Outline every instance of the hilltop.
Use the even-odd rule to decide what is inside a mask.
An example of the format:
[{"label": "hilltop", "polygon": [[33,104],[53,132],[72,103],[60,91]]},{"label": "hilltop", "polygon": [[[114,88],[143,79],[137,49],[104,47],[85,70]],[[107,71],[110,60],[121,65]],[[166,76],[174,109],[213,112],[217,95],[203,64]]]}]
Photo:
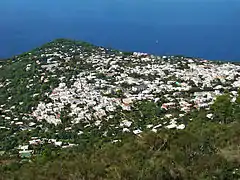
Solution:
[{"label": "hilltop", "polygon": [[[0,173],[4,179],[16,177],[24,179],[34,178],[39,179],[123,179],[218,179],[239,179],[240,175],[238,168],[240,164],[238,151],[240,143],[239,139],[240,97],[239,93],[240,81],[240,65],[236,63],[212,61],[196,58],[180,56],[159,56],[136,52],[125,52],[97,46],[88,43],[63,39],[58,39],[31,51],[0,62],[0,135],[1,141],[0,148],[1,166]],[[62,171],[58,173],[60,167]]]}]

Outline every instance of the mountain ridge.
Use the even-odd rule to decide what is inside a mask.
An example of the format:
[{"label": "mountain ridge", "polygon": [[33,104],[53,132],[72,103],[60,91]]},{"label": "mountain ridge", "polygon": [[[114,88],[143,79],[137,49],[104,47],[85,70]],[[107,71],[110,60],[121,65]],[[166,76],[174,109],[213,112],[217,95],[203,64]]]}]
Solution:
[{"label": "mountain ridge", "polygon": [[[194,58],[179,56],[156,56],[149,54],[137,52],[126,52],[95,46],[88,43],[62,39],[58,39],[26,53],[16,56],[4,62],[0,67],[0,124],[2,141],[0,145],[1,159],[0,173],[4,174],[4,178],[16,176],[13,172],[15,162],[17,173],[30,174],[28,167],[35,173],[40,175],[43,170],[46,174],[50,173],[39,167],[39,171],[32,169],[42,163],[44,168],[49,163],[53,169],[57,167],[49,161],[57,163],[59,158],[66,164],[66,168],[73,173],[75,178],[104,179],[135,179],[144,177],[140,172],[152,179],[160,178],[165,179],[186,179],[224,177],[239,178],[237,155],[238,139],[239,109],[240,65],[231,63],[209,61],[198,58]],[[89,169],[85,169],[88,175],[84,174],[84,168],[73,159],[80,156],[80,161],[85,163],[94,169],[99,167],[93,161],[99,161],[104,168],[99,171],[100,175]],[[124,155],[127,155],[127,162],[133,163],[130,167],[134,171],[126,173],[124,165]],[[68,156],[79,169],[74,171],[71,164],[64,160],[63,156]],[[204,161],[207,167],[203,166],[201,160],[204,156],[209,158],[215,163],[211,168],[211,162]],[[57,175],[53,173],[52,178],[62,177],[64,179],[69,179],[68,173]],[[159,162],[158,154],[167,162],[170,158],[176,164]],[[114,161],[112,147],[119,155],[118,163]],[[151,160],[154,165],[150,168],[155,173],[151,174],[147,169]],[[107,171],[109,167],[118,169],[119,176],[112,170]],[[30,175],[24,175],[18,178],[32,179]],[[145,157],[146,165],[141,163],[141,157]],[[93,149],[102,156],[95,157]],[[13,164],[1,163],[13,160]],[[130,145],[135,144],[139,151]],[[194,174],[187,172],[188,167]],[[90,160],[84,159],[85,154]],[[148,153],[151,158],[147,160]],[[231,169],[227,170],[225,164]],[[77,171],[83,173],[78,175]],[[220,167],[215,164],[220,163]],[[83,154],[79,154],[82,150]]]}]

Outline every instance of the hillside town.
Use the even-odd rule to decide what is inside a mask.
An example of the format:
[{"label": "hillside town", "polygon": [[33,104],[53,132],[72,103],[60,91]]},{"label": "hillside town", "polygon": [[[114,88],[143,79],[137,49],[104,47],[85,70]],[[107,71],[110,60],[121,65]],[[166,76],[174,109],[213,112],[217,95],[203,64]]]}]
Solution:
[{"label": "hillside town", "polygon": [[[69,138],[60,138],[58,127],[64,132],[73,134],[80,137],[90,132],[90,126],[100,130],[102,136],[108,136],[109,127],[120,133],[130,133],[137,136],[146,131],[158,132],[162,129],[173,129],[180,131],[186,128],[188,119],[184,118],[192,111],[199,111],[203,109],[207,112],[205,117],[210,120],[214,118],[214,114],[210,108],[218,96],[228,91],[232,102],[236,101],[240,84],[240,65],[236,64],[210,61],[198,58],[175,56],[157,56],[139,52],[127,53],[112,50],[100,47],[87,47],[73,43],[59,41],[31,52],[24,57],[17,57],[10,63],[14,64],[26,61],[22,70],[30,75],[16,81],[5,78],[0,78],[0,87],[3,91],[10,92],[11,85],[21,81],[26,83],[22,90],[29,92],[21,100],[28,98],[35,102],[24,112],[20,111],[27,103],[17,100],[23,93],[19,92],[18,97],[8,93],[5,97],[1,97],[0,105],[1,121],[1,130],[14,132],[9,138],[13,138],[20,132],[34,133],[12,147],[17,151],[21,157],[29,157],[34,153],[33,146],[45,144],[52,144],[57,147],[64,148],[78,145]],[[144,115],[140,108],[141,103],[146,103],[154,107],[159,113],[153,121],[138,123]],[[1,153],[15,152],[1,144],[0,149]],[[140,114],[139,119],[134,119],[128,114],[136,111]],[[47,137],[46,132],[50,131],[53,126],[55,137]],[[117,136],[113,135],[112,143],[121,141]],[[0,70],[10,66],[3,63]],[[46,134],[35,133],[35,131],[41,131]]]}]

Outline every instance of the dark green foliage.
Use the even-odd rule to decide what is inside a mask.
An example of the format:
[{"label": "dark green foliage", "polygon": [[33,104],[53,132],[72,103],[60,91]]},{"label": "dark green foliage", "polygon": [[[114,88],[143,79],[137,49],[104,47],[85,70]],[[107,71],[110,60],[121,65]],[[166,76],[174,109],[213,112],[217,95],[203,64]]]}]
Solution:
[{"label": "dark green foliage", "polygon": [[[130,179],[221,179],[239,179],[240,175],[237,169],[240,165],[240,161],[238,161],[239,155],[238,151],[234,151],[233,146],[237,147],[235,139],[239,136],[239,124],[226,125],[222,125],[212,122],[197,121],[189,124],[188,128],[182,131],[170,130],[163,130],[158,133],[147,133],[139,137],[126,136],[122,141],[114,144],[110,143],[98,144],[93,144],[88,146],[58,151],[47,149],[43,151],[41,155],[34,159],[33,162],[21,165],[15,163],[8,166],[3,166],[4,170],[3,178],[8,179],[14,178],[27,180],[32,178],[37,179]],[[226,139],[226,144],[220,143]]]},{"label": "dark green foliage", "polygon": [[128,56],[134,54],[131,52],[123,52],[123,55]]},{"label": "dark green foliage", "polygon": [[228,123],[234,120],[232,116],[233,112],[233,106],[231,102],[231,98],[229,94],[227,94],[217,97],[216,101],[215,102],[211,107],[211,108],[213,111],[215,116],[214,120],[217,121],[224,123]]}]

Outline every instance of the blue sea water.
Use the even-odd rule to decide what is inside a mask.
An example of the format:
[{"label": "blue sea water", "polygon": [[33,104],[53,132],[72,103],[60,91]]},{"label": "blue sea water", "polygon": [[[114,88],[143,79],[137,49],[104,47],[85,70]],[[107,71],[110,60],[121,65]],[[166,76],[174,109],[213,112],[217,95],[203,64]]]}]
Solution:
[{"label": "blue sea water", "polygon": [[192,56],[215,60],[225,60],[240,61],[240,0],[132,0],[43,0],[39,1],[29,0],[0,0],[0,58],[4,58],[30,50],[56,38],[69,38],[79,40],[87,41],[97,45],[105,46],[128,51],[138,51],[151,53],[160,55],[165,54],[169,55],[180,54],[188,56]]}]

